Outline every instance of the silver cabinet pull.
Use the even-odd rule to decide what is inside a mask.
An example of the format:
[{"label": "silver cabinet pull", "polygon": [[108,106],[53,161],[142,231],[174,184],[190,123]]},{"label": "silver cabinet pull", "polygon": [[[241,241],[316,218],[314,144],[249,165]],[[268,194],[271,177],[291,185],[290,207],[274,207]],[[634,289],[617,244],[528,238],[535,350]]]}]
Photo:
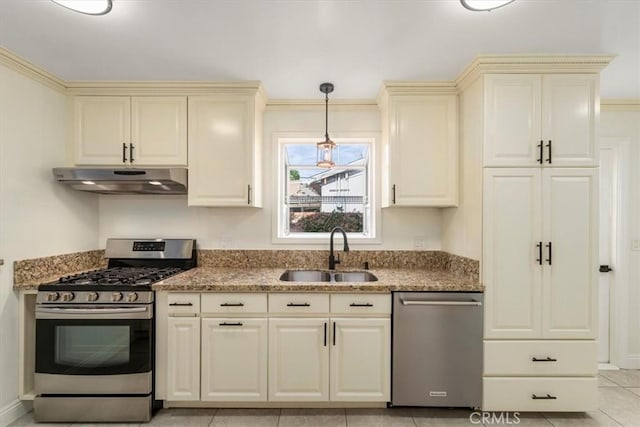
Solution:
[{"label": "silver cabinet pull", "polygon": [[477,301],[434,301],[412,300],[401,300],[402,305],[410,305],[433,306],[481,306],[483,302]]}]

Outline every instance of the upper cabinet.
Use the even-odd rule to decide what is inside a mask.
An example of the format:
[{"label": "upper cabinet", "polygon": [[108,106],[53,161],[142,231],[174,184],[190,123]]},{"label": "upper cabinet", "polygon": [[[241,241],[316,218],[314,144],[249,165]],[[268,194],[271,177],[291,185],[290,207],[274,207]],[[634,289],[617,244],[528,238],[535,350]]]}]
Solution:
[{"label": "upper cabinet", "polygon": [[264,101],[258,88],[250,90],[189,97],[189,181],[188,202],[190,206],[239,206],[262,207],[261,195],[261,132]]},{"label": "upper cabinet", "polygon": [[599,78],[597,74],[489,74],[484,77],[484,166],[492,167],[549,166],[555,167],[598,166],[595,128],[598,100],[598,84]]},{"label": "upper cabinet", "polygon": [[387,83],[383,89],[379,101],[382,113],[382,182],[382,206],[456,206],[458,202],[458,125],[457,94],[453,93],[431,92],[429,88],[417,86],[406,86],[400,83]]},{"label": "upper cabinet", "polygon": [[74,101],[74,121],[75,163],[79,165],[166,165],[185,166],[187,162],[187,96],[75,96]]}]

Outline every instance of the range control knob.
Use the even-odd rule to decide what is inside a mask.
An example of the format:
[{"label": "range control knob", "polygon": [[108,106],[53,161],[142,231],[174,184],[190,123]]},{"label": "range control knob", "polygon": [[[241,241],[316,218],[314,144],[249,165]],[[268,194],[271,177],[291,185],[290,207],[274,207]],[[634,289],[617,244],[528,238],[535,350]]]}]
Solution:
[{"label": "range control knob", "polygon": [[63,292],[61,296],[62,301],[68,302],[73,300],[75,298],[75,294],[72,292]]},{"label": "range control knob", "polygon": [[46,301],[51,302],[56,301],[58,300],[60,296],[58,292],[49,292],[46,296]]},{"label": "range control knob", "polygon": [[111,296],[111,301],[118,302],[122,300],[123,298],[123,294],[120,292],[113,292]]},{"label": "range control knob", "polygon": [[96,292],[89,292],[87,295],[87,300],[91,302],[96,301],[98,300],[99,296],[100,295]]},{"label": "range control knob", "polygon": [[126,300],[128,302],[134,302],[138,299],[138,295],[136,292],[132,292],[128,294]]}]

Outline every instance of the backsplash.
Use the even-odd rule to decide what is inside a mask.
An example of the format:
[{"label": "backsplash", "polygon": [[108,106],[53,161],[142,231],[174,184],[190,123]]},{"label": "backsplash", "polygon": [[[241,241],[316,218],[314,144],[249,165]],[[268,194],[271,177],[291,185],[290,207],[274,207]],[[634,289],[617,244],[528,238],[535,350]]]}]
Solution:
[{"label": "backsplash", "polygon": [[93,251],[71,253],[67,254],[39,258],[16,261],[14,263],[14,285],[22,285],[32,283],[43,283],[56,280],[61,276],[73,274],[81,271],[102,268],[106,267],[107,262],[104,256],[104,250],[91,250]]}]

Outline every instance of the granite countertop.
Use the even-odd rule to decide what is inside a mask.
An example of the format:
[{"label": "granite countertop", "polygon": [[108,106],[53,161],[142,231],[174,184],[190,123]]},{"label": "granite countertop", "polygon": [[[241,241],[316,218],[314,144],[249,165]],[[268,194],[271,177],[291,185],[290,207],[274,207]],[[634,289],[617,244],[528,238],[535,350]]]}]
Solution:
[{"label": "granite countertop", "polygon": [[54,273],[54,274],[45,275],[20,282],[14,282],[13,289],[16,290],[37,290],[38,286],[41,285],[56,282],[62,277],[67,276],[84,273],[89,271],[93,271],[98,268],[91,268],[89,269],[73,270],[65,273],[65,274]]},{"label": "granite countertop", "polygon": [[379,278],[374,282],[294,282],[280,281],[279,277],[287,269],[283,268],[236,268],[230,269],[224,268],[198,267],[164,280],[153,285],[153,289],[157,291],[212,292],[374,292],[386,293],[393,291],[484,291],[482,284],[468,279],[459,277],[447,271],[439,271],[415,269],[374,269],[369,271]]}]

